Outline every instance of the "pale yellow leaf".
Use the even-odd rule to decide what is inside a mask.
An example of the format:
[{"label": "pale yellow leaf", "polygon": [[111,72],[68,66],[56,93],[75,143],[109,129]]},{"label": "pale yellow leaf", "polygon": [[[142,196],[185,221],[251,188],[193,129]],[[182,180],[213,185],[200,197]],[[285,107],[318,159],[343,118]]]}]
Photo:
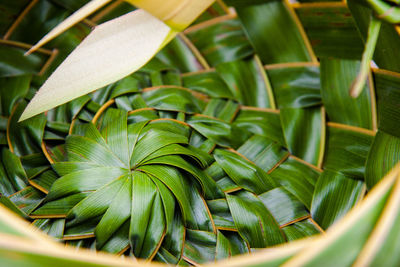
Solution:
[{"label": "pale yellow leaf", "polygon": [[146,10],[153,15],[164,21],[168,25],[178,31],[181,31],[187,27],[216,0],[125,0],[138,7]]},{"label": "pale yellow leaf", "polygon": [[77,47],[55,71],[43,85],[28,105],[20,119],[21,121],[74,99],[114,82],[134,72],[145,64],[167,43],[176,35],[176,32],[164,23],[143,10],[137,10],[107,22],[95,28],[93,32]]}]

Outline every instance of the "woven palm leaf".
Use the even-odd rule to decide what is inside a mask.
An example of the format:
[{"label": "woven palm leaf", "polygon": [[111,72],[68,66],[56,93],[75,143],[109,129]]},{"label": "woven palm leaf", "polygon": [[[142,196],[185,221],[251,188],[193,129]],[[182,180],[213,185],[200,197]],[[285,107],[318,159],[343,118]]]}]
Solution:
[{"label": "woven palm leaf", "polygon": [[[400,167],[394,167],[400,159],[400,39],[393,16],[382,15],[374,2],[311,2],[290,3],[283,1],[217,1],[188,28],[180,34],[141,69],[115,83],[22,122],[17,122],[27,104],[50,74],[96,25],[136,9],[123,1],[114,1],[29,56],[23,54],[45,34],[88,1],[28,0],[0,0],[0,142],[1,148],[0,181],[0,266],[43,266],[55,264],[65,266],[134,266],[149,261],[177,265],[220,264],[230,266],[326,265],[333,266],[395,266],[399,264]],[[368,65],[367,79],[357,99],[350,96],[349,91],[366,62]],[[363,52],[372,46],[374,51],[374,68],[363,58]],[[371,23],[378,23],[377,41],[371,45]]]}]

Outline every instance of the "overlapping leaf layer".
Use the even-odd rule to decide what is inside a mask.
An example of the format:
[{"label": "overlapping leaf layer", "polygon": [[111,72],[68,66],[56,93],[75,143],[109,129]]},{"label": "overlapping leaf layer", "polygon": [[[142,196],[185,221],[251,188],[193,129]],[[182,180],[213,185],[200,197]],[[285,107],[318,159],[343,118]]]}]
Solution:
[{"label": "overlapping leaf layer", "polygon": [[[9,30],[15,19],[26,7],[28,1],[17,1],[11,6],[0,1],[10,18],[1,16],[0,56],[2,67],[0,71],[0,141],[2,146],[0,172],[0,202],[50,235],[70,245],[174,264],[197,264],[226,258],[321,233],[339,220],[398,162],[400,153],[399,128],[400,76],[392,71],[399,71],[395,58],[384,57],[387,46],[398,41],[398,35],[391,35],[392,43],[378,43],[375,61],[380,67],[390,70],[373,70],[368,84],[358,99],[349,97],[348,89],[357,75],[363,46],[353,18],[345,4],[320,5],[301,5],[295,9],[283,1],[226,1],[236,7],[237,15],[218,2],[190,28],[175,39],[140,71],[114,84],[21,123],[17,122],[28,101],[51,70],[63,59],[88,31],[88,23],[103,21],[131,10],[130,5],[118,4],[71,29],[48,45],[58,50],[41,50],[27,57],[22,56],[27,48],[23,43],[33,44],[53,26],[86,1],[68,1],[44,0],[34,1],[16,26]],[[369,15],[367,8],[355,2],[350,6],[355,17]],[[392,32],[390,25],[384,25],[382,30]]]}]

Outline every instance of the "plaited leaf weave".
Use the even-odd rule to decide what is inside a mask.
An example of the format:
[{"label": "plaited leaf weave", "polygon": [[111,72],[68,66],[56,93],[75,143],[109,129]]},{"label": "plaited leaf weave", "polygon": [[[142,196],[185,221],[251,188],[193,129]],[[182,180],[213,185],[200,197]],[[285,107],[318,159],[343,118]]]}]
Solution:
[{"label": "plaited leaf weave", "polygon": [[[139,71],[113,84],[21,123],[17,122],[27,103],[51,72],[85,36],[93,25],[121,15],[135,9],[125,2],[115,1],[31,55],[24,57],[24,53],[48,31],[87,1],[19,0],[12,4],[0,0],[0,126],[1,161],[0,168],[0,203],[68,247],[72,246],[171,264],[195,265],[227,259],[240,254],[261,255],[263,249],[309,237],[324,236],[331,226],[335,227],[350,210],[369,205],[354,216],[361,225],[348,224],[347,240],[338,239],[337,247],[320,245],[320,253],[310,254],[312,243],[274,261],[263,262],[274,266],[284,263],[320,265],[326,263],[345,265],[368,263],[374,265],[384,263],[395,265],[400,261],[398,254],[386,258],[382,251],[397,248],[400,234],[397,224],[399,209],[395,204],[399,185],[395,172],[373,193],[376,186],[400,159],[400,40],[396,26],[383,21],[374,53],[375,67],[370,69],[367,81],[358,99],[348,93],[359,72],[369,20],[375,14],[366,3],[353,0],[347,2],[311,2],[289,3],[285,1],[217,1],[190,27],[180,34]],[[378,220],[387,220],[385,210],[392,208],[393,235],[367,258],[363,256],[379,227]]]}]

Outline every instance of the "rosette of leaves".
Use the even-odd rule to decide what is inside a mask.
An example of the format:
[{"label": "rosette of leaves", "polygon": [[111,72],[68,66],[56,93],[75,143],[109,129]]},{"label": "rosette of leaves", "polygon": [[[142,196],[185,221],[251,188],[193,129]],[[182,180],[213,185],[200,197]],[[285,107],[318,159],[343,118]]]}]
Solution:
[{"label": "rosette of leaves", "polygon": [[[41,207],[32,213],[33,217],[66,217],[64,234],[60,233],[65,239],[76,239],[95,236],[96,248],[116,253],[120,252],[131,244],[133,254],[137,257],[153,259],[165,237],[173,249],[180,248],[184,239],[184,225],[190,229],[216,232],[215,226],[202,194],[212,198],[225,196],[213,180],[201,171],[211,159],[206,152],[201,153],[189,144],[189,127],[184,122],[166,119],[143,120],[144,113],[157,118],[156,110],[148,109],[131,113],[111,108],[106,111],[99,124],[86,124],[75,126],[72,134],[66,138],[65,149],[67,162],[55,162],[52,167],[61,177],[53,184]],[[174,255],[179,259],[179,254]]]},{"label": "rosette of leaves", "polygon": [[[50,149],[51,145],[46,145],[53,170],[60,176],[50,187],[47,195],[36,209],[29,214],[35,225],[54,236],[80,246],[94,246],[98,249],[114,253],[127,253],[136,257],[156,260],[176,264],[182,260],[196,264],[248,252],[252,249],[266,247],[320,232],[320,226],[310,219],[309,210],[313,188],[320,173],[319,169],[308,165],[300,159],[290,157],[282,145],[280,124],[276,113],[243,108],[235,101],[213,97],[177,86],[158,86],[140,90],[136,93],[125,94],[105,102],[92,117],[91,123],[77,118],[72,124],[64,145]],[[255,129],[248,130],[246,124],[255,116],[266,116],[275,122],[269,139],[267,131]],[[308,187],[296,185],[294,180],[285,187],[280,182],[279,178],[292,176],[296,171],[303,172],[295,178],[303,181]],[[134,78],[129,78],[117,85],[110,91],[100,93],[113,95],[121,85],[133,84]],[[308,230],[299,235],[294,225]]]}]

